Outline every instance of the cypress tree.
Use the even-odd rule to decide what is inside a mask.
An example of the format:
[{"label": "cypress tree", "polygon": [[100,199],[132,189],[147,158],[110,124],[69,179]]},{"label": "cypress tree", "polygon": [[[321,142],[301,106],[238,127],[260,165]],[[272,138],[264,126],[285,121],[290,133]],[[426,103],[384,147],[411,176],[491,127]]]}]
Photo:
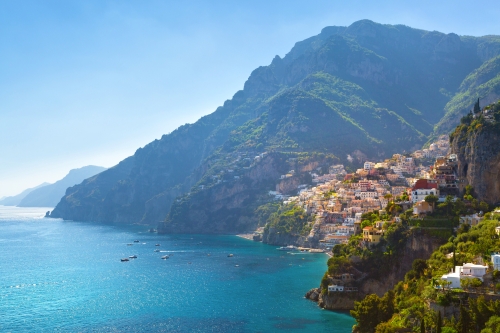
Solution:
[{"label": "cypress tree", "polygon": [[420,328],[420,333],[425,333],[425,323],[423,318],[422,317]]},{"label": "cypress tree", "polygon": [[438,315],[436,328],[436,332],[438,333],[442,333],[442,316],[440,311],[438,311]]},{"label": "cypress tree", "polygon": [[474,108],[473,110],[475,114],[480,112],[481,111],[479,102],[479,98],[478,98],[476,103],[474,104]]}]

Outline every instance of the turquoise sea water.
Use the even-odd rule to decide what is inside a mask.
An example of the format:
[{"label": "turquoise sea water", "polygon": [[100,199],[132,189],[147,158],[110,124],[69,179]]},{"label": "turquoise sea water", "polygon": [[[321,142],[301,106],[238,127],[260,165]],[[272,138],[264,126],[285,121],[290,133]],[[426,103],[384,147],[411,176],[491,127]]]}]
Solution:
[{"label": "turquoise sea water", "polygon": [[[324,254],[289,254],[275,249],[275,247],[242,239],[235,236],[163,235],[152,234],[139,227],[121,227],[41,218],[47,209],[0,207],[0,332],[285,332],[350,332],[354,321],[349,315],[321,310],[313,303],[303,298],[305,292],[318,284],[324,272],[327,258]],[[139,258],[120,263],[120,258],[136,254]],[[165,254],[172,255],[166,261],[160,258]]]}]

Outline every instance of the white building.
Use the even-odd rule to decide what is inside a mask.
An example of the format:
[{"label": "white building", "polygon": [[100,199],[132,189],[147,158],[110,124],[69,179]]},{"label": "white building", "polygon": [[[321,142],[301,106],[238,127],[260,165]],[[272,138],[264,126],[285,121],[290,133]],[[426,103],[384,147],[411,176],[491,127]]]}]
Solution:
[{"label": "white building", "polygon": [[360,211],[359,213],[355,213],[355,222],[361,222],[362,214]]},{"label": "white building", "polygon": [[328,287],[328,291],[331,292],[343,292],[344,290],[344,286],[333,285],[329,285]]},{"label": "white building", "polygon": [[364,163],[364,170],[369,171],[374,168],[375,164],[376,163],[370,162],[368,162],[368,161]]},{"label": "white building", "polygon": [[435,180],[419,179],[414,185],[412,189],[411,190],[411,197],[413,204],[420,201],[424,200],[426,196],[430,195],[439,196],[439,191],[437,188],[437,184]]},{"label": "white building", "polygon": [[483,277],[486,273],[488,266],[478,265],[470,263],[467,263],[462,266],[455,266],[455,272],[451,272],[442,276],[442,279],[451,282],[450,287],[453,288],[461,288],[460,280],[468,278],[477,278],[483,282]]},{"label": "white building", "polygon": [[500,255],[498,254],[496,254],[491,256],[491,260],[493,265],[493,269],[495,270],[499,270],[500,272]]},{"label": "white building", "polygon": [[462,224],[467,224],[471,226],[475,226],[480,223],[483,219],[484,218],[480,216],[476,213],[477,214],[461,216],[459,219],[459,223]]}]

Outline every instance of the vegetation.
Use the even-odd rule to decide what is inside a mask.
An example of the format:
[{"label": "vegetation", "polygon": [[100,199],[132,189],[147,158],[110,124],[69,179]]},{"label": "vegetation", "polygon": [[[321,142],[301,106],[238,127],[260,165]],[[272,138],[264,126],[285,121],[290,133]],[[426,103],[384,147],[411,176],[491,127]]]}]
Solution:
[{"label": "vegetation", "polygon": [[[495,228],[498,224],[499,220],[486,220],[478,225],[449,239],[447,243],[434,252],[429,260],[416,260],[404,280],[397,284],[395,288],[379,299],[373,294],[356,304],[355,310],[350,313],[357,319],[356,332],[394,332],[398,328],[411,328],[417,331],[421,326],[422,321],[427,329],[438,331],[441,325],[442,332],[497,332],[500,321],[500,300],[487,300],[483,297],[474,298],[468,297],[468,292],[483,293],[489,293],[496,290],[496,282],[500,277],[500,273],[495,272],[491,278],[492,282],[486,285],[478,279],[464,280],[462,287],[466,291],[449,289],[447,281],[441,280],[441,276],[451,270],[457,263],[476,262],[489,262],[491,252],[500,250],[500,239],[495,232]],[[456,307],[461,315],[455,317],[446,317],[439,319],[439,314],[428,309],[428,301],[446,307]],[[384,313],[383,317],[378,314],[380,310],[380,303],[382,299],[394,301],[391,305],[385,305],[383,309],[392,309],[391,313]]]},{"label": "vegetation", "polygon": [[306,214],[306,212],[300,207],[291,204],[280,207],[276,212],[271,214],[268,219],[265,229],[274,228],[277,232],[292,235],[298,235],[305,236],[310,233],[311,227],[311,222],[313,221],[313,217]]},{"label": "vegetation", "polygon": [[[332,249],[333,257],[328,260],[328,268],[327,275],[322,282],[322,290],[327,289],[328,275],[333,276],[345,273],[351,273],[362,272],[375,279],[382,277],[384,271],[389,271],[393,266],[398,264],[398,257],[401,255],[410,234],[409,228],[401,224],[391,224],[389,223],[380,242],[376,245],[369,247],[362,244],[362,235],[351,236],[347,244],[338,244]],[[364,217],[366,221],[376,220],[379,216],[376,214],[369,215],[367,213]],[[354,261],[349,259],[354,256],[360,260]]]},{"label": "vegetation", "polygon": [[458,119],[459,117],[467,114],[472,109],[476,114],[479,107],[478,99],[483,98],[493,93],[499,94],[500,88],[500,55],[485,62],[477,69],[471,72],[464,80],[460,86],[456,95],[446,104],[445,111],[445,116],[440,120],[435,129],[435,133],[445,133],[451,131],[456,124],[454,119]]}]

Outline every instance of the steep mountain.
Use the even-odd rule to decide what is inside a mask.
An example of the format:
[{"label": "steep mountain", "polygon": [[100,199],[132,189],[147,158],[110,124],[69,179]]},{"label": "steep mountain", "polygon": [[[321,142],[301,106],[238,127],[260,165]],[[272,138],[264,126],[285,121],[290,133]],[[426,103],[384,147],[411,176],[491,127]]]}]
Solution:
[{"label": "steep mountain", "polygon": [[465,116],[461,119],[461,123],[450,136],[451,142],[451,149],[453,153],[457,154],[457,164],[458,176],[466,181],[465,185],[471,185],[473,188],[478,200],[497,205],[500,203],[500,144],[500,100],[498,102],[487,106],[483,111],[475,115],[471,114]]},{"label": "steep mountain", "polygon": [[[185,125],[140,149],[133,155],[114,167],[69,189],[50,216],[74,220],[155,224],[166,219],[165,230],[182,229],[181,224],[197,225],[172,212],[193,208],[209,217],[192,232],[207,232],[213,217],[230,213],[208,207],[207,196],[198,192],[209,191],[215,197],[236,186],[244,193],[264,193],[280,184],[273,177],[286,166],[275,162],[284,158],[281,154],[296,154],[285,159],[295,160],[303,152],[311,158],[319,153],[333,155],[345,163],[353,157],[381,157],[422,146],[434,131],[434,127],[445,114],[445,106],[459,90],[467,76],[500,54],[500,42],[493,36],[476,38],[419,30],[400,25],[383,25],[362,19],[348,27],[327,27],[318,35],[297,43],[283,59],[276,55],[269,66],[262,66],[253,71],[243,88],[214,112],[193,124]],[[248,199],[234,205],[235,212],[262,199],[259,195],[248,195]],[[260,168],[260,162],[268,166],[262,174],[267,182],[252,178],[252,171]],[[251,228],[256,222],[250,218],[244,228]],[[257,161],[254,157],[269,152]],[[322,158],[311,163],[322,164]],[[220,232],[231,230],[221,226]]]},{"label": "steep mountain", "polygon": [[56,182],[34,190],[25,196],[17,205],[20,207],[54,207],[65,194],[67,188],[80,183],[85,179],[93,176],[107,169],[106,168],[95,166],[86,166],[81,168],[71,170],[64,178]]},{"label": "steep mountain", "polygon": [[37,189],[39,189],[45,186],[49,185],[50,184],[45,182],[35,187],[31,188],[25,190],[19,194],[18,195],[5,197],[0,200],[0,205],[7,206],[17,206],[28,194]]}]

